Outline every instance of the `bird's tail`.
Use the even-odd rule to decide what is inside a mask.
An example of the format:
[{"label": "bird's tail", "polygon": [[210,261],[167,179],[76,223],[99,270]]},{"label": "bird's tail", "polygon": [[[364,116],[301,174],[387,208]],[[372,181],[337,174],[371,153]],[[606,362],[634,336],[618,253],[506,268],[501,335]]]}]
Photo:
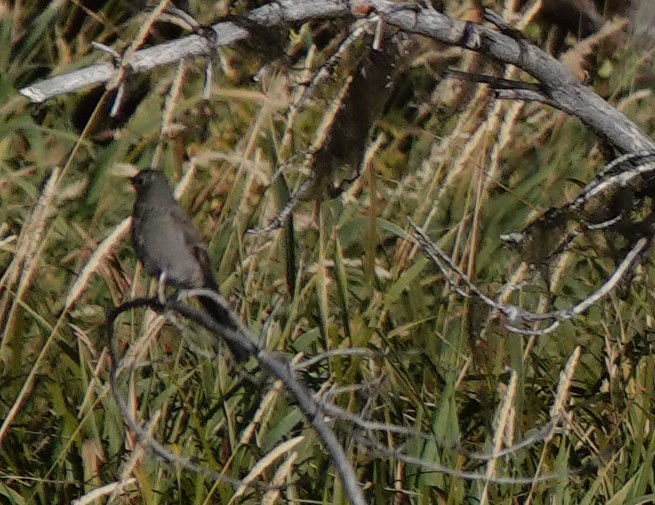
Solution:
[{"label": "bird's tail", "polygon": [[[231,330],[236,331],[238,330],[233,321],[233,316],[231,316],[230,311],[208,296],[199,296],[199,301],[204,309],[212,319],[218,323],[225,326]],[[245,349],[245,348],[227,339],[223,339],[238,362],[242,362],[248,360],[249,354]]]}]

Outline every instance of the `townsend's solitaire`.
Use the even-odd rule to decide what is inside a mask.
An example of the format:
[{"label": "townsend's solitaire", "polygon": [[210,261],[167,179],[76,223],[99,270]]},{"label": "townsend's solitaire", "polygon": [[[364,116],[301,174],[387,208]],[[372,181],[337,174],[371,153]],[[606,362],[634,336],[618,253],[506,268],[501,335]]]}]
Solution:
[{"label": "townsend's solitaire", "polygon": [[[134,249],[145,268],[150,274],[159,278],[163,275],[166,284],[183,289],[204,288],[219,292],[219,288],[213,275],[209,258],[205,246],[193,224],[189,216],[175,199],[163,172],[153,169],[144,169],[131,179],[137,195],[134,206],[131,236]],[[231,321],[227,310],[208,297],[200,296],[199,301],[213,319],[231,329],[236,329]],[[237,360],[242,361],[248,357],[247,351],[226,340],[226,342]]]}]

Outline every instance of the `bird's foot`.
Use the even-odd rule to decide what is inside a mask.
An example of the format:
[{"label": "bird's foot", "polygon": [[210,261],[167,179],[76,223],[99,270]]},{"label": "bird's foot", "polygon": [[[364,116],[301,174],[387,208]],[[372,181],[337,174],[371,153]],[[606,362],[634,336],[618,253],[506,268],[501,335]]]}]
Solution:
[{"label": "bird's foot", "polygon": [[166,281],[166,273],[162,272],[159,277],[158,282],[158,290],[157,288],[158,298],[159,302],[163,305],[165,305],[166,301],[165,291]]}]

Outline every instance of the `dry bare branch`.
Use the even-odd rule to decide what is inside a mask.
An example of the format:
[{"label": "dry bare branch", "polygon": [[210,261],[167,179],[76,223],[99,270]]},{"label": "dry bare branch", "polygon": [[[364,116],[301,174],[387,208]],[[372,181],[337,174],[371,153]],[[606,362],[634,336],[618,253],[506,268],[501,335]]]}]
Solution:
[{"label": "dry bare branch", "polygon": [[[212,290],[190,290],[188,295],[208,296],[226,308],[231,317],[232,327],[218,323],[206,314],[176,300],[169,300],[163,305],[156,299],[139,299],[128,302],[113,310],[108,314],[107,336],[113,362],[111,378],[113,391],[124,417],[134,432],[162,457],[174,464],[181,465],[193,471],[204,474],[208,473],[207,469],[201,467],[188,458],[175,457],[171,460],[171,453],[161,444],[147,435],[146,431],[133,420],[130,412],[119,393],[118,375],[119,361],[113,336],[113,327],[117,317],[125,311],[140,307],[148,307],[159,312],[172,311],[203,326],[213,333],[245,350],[257,359],[267,373],[282,381],[287,392],[294,397],[300,409],[323,443],[329,453],[342,480],[345,489],[353,505],[365,505],[365,500],[353,468],[344,451],[331,428],[326,423],[321,406],[307,388],[293,376],[289,365],[273,354],[260,347],[256,339],[231,312],[225,300]],[[215,472],[208,472],[214,477],[226,481],[225,477]],[[220,340],[216,339],[212,343],[217,346]],[[238,481],[239,486],[246,483]]]},{"label": "dry bare branch", "polygon": [[[443,274],[448,283],[461,297],[468,298],[473,295],[478,298],[493,310],[504,314],[509,321],[505,326],[509,331],[528,336],[541,336],[552,332],[563,322],[577,317],[606,297],[630,271],[637,261],[645,254],[652,244],[652,239],[643,237],[636,241],[612,274],[601,287],[574,306],[569,308],[542,314],[533,313],[515,305],[499,303],[482,292],[462,270],[453,262],[451,258],[432,241],[423,230],[410,220],[411,225],[414,229],[414,235],[426,256],[433,261]],[[519,328],[517,324],[530,324],[545,321],[549,322],[549,326],[539,329]],[[461,287],[460,282],[464,284],[468,292]]]},{"label": "dry bare branch", "polygon": [[[316,19],[327,19],[353,17],[362,12],[370,12],[380,16],[386,25],[393,26],[407,33],[423,35],[452,46],[460,47],[481,53],[499,62],[517,66],[532,76],[537,82],[551,105],[577,118],[606,143],[623,153],[655,149],[654,142],[631,121],[582,83],[561,63],[541,49],[510,32],[500,32],[482,25],[454,19],[433,9],[400,4],[387,0],[370,0],[350,3],[343,0],[280,0],[251,11],[241,24],[231,21],[217,23],[211,27],[215,35],[211,37],[196,34],[135,52],[128,63],[131,73],[146,72],[156,67],[174,63],[184,58],[210,56],[216,48],[231,45],[252,36],[246,26],[264,29]],[[101,63],[42,81],[19,91],[33,102],[42,102],[55,96],[73,92],[90,85],[110,83],[117,70],[113,63]]]}]

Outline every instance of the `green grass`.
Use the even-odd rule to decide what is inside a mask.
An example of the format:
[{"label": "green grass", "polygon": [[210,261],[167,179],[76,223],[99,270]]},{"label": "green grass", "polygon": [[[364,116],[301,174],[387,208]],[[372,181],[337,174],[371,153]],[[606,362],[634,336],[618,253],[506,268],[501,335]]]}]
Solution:
[{"label": "green grass", "polygon": [[[653,266],[647,257],[621,299],[616,294],[548,336],[530,339],[510,334],[481,302],[458,297],[409,237],[411,217],[492,297],[520,269],[520,254],[502,245],[498,234],[519,230],[537,213],[570,200],[604,163],[591,134],[580,123],[540,104],[526,104],[512,114],[513,102],[494,103],[487,91],[449,80],[436,82],[426,66],[409,67],[375,131],[386,135],[371,163],[343,196],[329,200],[303,202],[294,214],[294,230],[249,235],[246,230],[266,226],[306,177],[298,168],[338,82],[328,81],[292,124],[289,101],[296,88],[280,77],[299,70],[313,41],[319,44],[317,62],[325,61],[342,26],[335,22],[296,27],[294,60],[258,84],[249,79],[266,58],[249,46],[221,53],[232,73],[218,72],[209,102],[202,99],[203,62],[187,62],[185,69],[163,68],[135,81],[133,93],[144,97],[121,123],[107,118],[106,107],[91,115],[100,98],[87,91],[31,106],[16,91],[33,81],[105,58],[90,49],[92,39],[124,49],[143,22],[126,2],[109,2],[95,19],[70,2],[55,10],[25,2],[20,13],[0,16],[0,212],[0,418],[7,430],[0,434],[0,502],[5,503],[65,503],[124,478],[134,478],[115,503],[229,503],[237,487],[168,463],[147,450],[141,453],[109,390],[109,366],[103,326],[106,310],[154,288],[138,266],[122,221],[130,215],[133,198],[126,176],[134,167],[160,166],[173,181],[194,170],[181,198],[207,242],[222,289],[241,319],[268,348],[300,361],[332,349],[365,348],[366,356],[332,356],[298,374],[320,397],[364,418],[430,433],[430,438],[377,432],[370,438],[346,419],[331,420],[371,503],[594,503],[647,503],[653,495],[654,420]],[[253,362],[238,368],[226,352],[215,357],[201,329],[165,324],[149,337],[144,334],[150,317],[136,311],[122,316],[115,329],[122,352],[134,354],[132,375],[121,375],[121,396],[129,401],[134,414],[168,450],[236,480],[255,472],[255,482],[283,484],[282,499],[321,503],[348,502],[327,454],[293,402]],[[549,306],[544,280],[528,271],[526,287],[507,296],[509,301],[531,309],[569,307],[598,287],[615,266],[601,240],[582,241],[563,265]],[[636,94],[648,71],[625,53],[608,54],[615,70],[605,80],[592,72],[593,85],[618,101],[637,96],[624,111],[648,131],[654,123],[652,94]],[[553,435],[491,462],[474,458],[470,453],[489,453],[521,441],[548,425],[555,402],[563,400],[568,422]],[[271,490],[247,487],[236,502],[260,503]],[[193,2],[201,24],[214,20],[214,2]],[[432,70],[444,65],[436,45],[422,39],[419,54],[437,51]],[[498,483],[492,477],[535,478],[556,476],[530,484]],[[469,71],[478,65],[468,56],[455,55],[449,63]],[[561,374],[577,348],[581,353],[559,393]],[[269,183],[280,162],[298,157],[284,172],[284,180]],[[171,86],[177,77],[182,82],[166,121]],[[473,480],[462,475],[475,472],[490,478]],[[292,133],[288,145],[281,145],[287,128]],[[248,11],[245,1],[233,9]]]}]

